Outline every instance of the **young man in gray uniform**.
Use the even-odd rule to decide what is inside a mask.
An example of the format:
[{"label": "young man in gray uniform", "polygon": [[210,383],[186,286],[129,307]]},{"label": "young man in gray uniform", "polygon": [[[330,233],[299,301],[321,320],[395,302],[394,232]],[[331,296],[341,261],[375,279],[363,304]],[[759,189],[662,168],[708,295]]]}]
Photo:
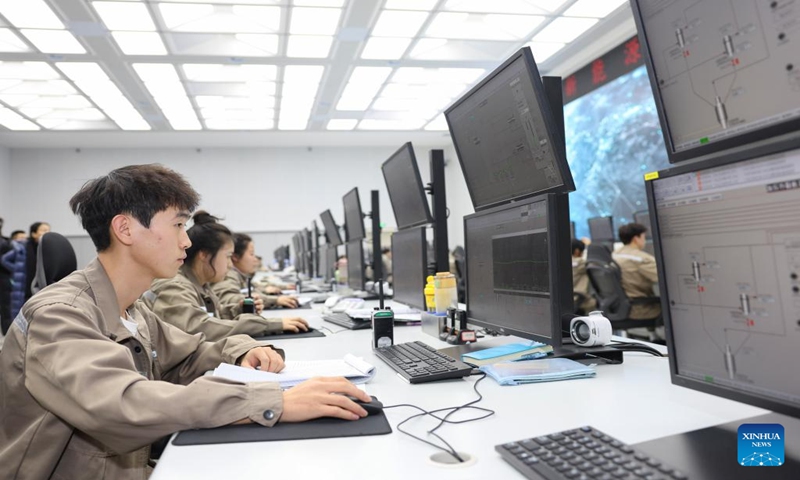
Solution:
[{"label": "young man in gray uniform", "polygon": [[283,352],[261,344],[244,335],[233,336],[211,344],[202,334],[190,335],[162,321],[137,300],[154,279],[175,276],[190,243],[183,225],[199,201],[198,195],[180,175],[159,165],[124,166],[88,183],[70,201],[71,209],[78,215],[97,248],[98,257],[86,267],[37,293],[23,308],[9,330],[0,358],[0,479],[144,479],[149,473],[148,460],[152,443],[176,431],[252,422],[266,426],[327,416],[356,420],[367,413],[342,393],[368,402],[371,398],[343,378],[325,378],[308,381],[283,393],[275,382],[245,384],[201,375],[223,361],[274,372],[283,369]]},{"label": "young man in gray uniform", "polygon": [[[646,297],[655,297],[654,286],[658,281],[656,262],[653,256],[642,250],[645,246],[647,228],[643,225],[636,223],[630,223],[619,228],[619,237],[623,244],[622,248],[613,253],[613,258],[621,269],[621,279],[623,288],[629,298]],[[657,317],[661,312],[660,304],[633,305],[629,317],[633,319],[651,319]]]}]

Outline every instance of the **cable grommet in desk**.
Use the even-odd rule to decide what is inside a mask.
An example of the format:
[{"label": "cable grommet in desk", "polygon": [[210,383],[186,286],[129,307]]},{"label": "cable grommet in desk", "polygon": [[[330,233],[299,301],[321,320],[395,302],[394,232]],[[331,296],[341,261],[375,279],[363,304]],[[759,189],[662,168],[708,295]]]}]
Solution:
[{"label": "cable grommet in desk", "polygon": [[438,467],[451,469],[456,468],[466,468],[476,463],[478,458],[473,455],[462,452],[457,452],[458,454],[464,461],[460,463],[452,454],[445,452],[439,452],[430,456],[428,460],[432,464]]}]

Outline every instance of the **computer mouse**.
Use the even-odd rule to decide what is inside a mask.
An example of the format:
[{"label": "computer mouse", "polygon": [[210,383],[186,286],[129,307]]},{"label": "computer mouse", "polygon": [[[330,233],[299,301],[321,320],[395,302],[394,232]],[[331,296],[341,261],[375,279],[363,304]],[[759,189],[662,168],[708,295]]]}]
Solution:
[{"label": "computer mouse", "polygon": [[372,401],[368,402],[364,402],[349,395],[348,397],[367,411],[368,416],[379,415],[383,410],[383,406],[382,402],[378,401],[376,397],[372,396]]}]

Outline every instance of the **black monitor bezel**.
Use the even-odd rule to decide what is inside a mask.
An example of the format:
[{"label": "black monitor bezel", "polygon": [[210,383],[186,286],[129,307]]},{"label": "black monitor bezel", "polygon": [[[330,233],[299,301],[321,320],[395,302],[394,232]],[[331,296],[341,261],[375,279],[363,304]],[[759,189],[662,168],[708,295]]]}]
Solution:
[{"label": "black monitor bezel", "polygon": [[657,84],[657,80],[641,11],[638,0],[631,0],[631,6],[639,37],[641,51],[647,70],[666,147],[669,163],[674,164],[703,157],[712,154],[748,145],[764,140],[800,130],[800,117],[789,121],[753,130],[739,135],[691,148],[686,150],[676,151],[672,141],[662,97]]},{"label": "black monitor bezel", "polygon": [[669,301],[669,288],[664,267],[663,253],[660,246],[660,233],[654,193],[654,181],[696,171],[723,166],[792,150],[800,149],[800,138],[780,140],[733,153],[723,153],[702,161],[685,164],[649,174],[645,183],[654,247],[654,255],[657,265],[662,312],[664,322],[671,381],[675,385],[759,407],[795,417],[800,418],[800,407],[784,403],[774,399],[769,399],[717,384],[713,384],[681,375],[678,370],[677,358]]},{"label": "black monitor bezel", "polygon": [[[334,246],[338,246],[343,244],[341,236],[330,209],[327,209],[319,215],[325,229],[326,242],[330,245]],[[327,215],[329,222],[326,221],[326,215]],[[331,237],[335,235],[335,239]]]},{"label": "black monitor bezel", "polygon": [[[411,141],[407,142],[396,151],[382,164],[381,168],[385,183],[386,183],[390,201],[397,225],[398,229],[402,229],[429,224],[433,222],[431,213],[424,186],[422,182],[419,168]],[[403,152],[407,152],[412,164],[419,197],[422,201],[424,208],[425,218],[408,224],[401,224],[397,213],[398,208],[394,198],[392,198],[392,189],[389,188],[390,180],[386,172],[386,166],[391,162],[400,156]]]},{"label": "black monitor bezel", "polygon": [[[363,210],[361,206],[360,197],[358,187],[355,187],[347,192],[342,198],[344,212],[346,236],[347,242],[366,238],[366,231],[364,225],[364,219]],[[355,195],[355,201],[358,208],[359,215],[360,235],[358,236],[354,236],[351,225],[347,218],[347,200],[350,195]]]},{"label": "black monitor bezel", "polygon": [[465,180],[467,179],[461,152],[449,118],[450,113],[478,91],[502,71],[520,58],[522,58],[526,66],[533,85],[533,90],[539,105],[544,106],[541,110],[543,120],[553,154],[556,158],[556,164],[562,179],[562,185],[538,191],[535,191],[513,197],[495,201],[484,205],[477,205],[475,199],[470,182],[466,181],[467,186],[473,206],[476,212],[485,210],[511,202],[551,193],[567,193],[575,190],[574,181],[563,148],[564,140],[556,122],[544,89],[543,83],[533,56],[529,47],[523,47],[515,53],[485,77],[465,94],[447,108],[444,112],[450,134]]},{"label": "black monitor bezel", "polygon": [[[422,257],[421,258],[420,271],[422,274],[422,287],[414,299],[410,299],[401,295],[398,297],[398,290],[393,287],[393,301],[398,302],[417,309],[425,310],[425,298],[424,293],[425,279],[427,276],[427,244],[426,227],[419,226],[399,230],[392,235],[392,261],[393,265],[407,260],[396,254],[395,247],[394,235],[407,233],[410,237],[415,230],[420,237]],[[396,286],[396,269],[393,268],[392,274],[394,283]]]},{"label": "black monitor bezel", "polygon": [[[562,337],[569,334],[563,330],[564,317],[573,313],[573,298],[572,274],[570,266],[569,209],[568,196],[563,194],[544,194],[474,213],[463,218],[465,258],[466,257],[464,277],[466,281],[465,301],[467,308],[467,319],[469,324],[498,331],[503,334],[512,335],[549,344],[555,348],[562,345]],[[548,232],[548,254],[550,266],[550,295],[551,337],[531,333],[499,325],[490,321],[473,317],[469,307],[469,240],[467,224],[470,219],[538,202],[546,201]]]},{"label": "black monitor bezel", "polygon": [[[365,263],[363,244],[363,239],[358,239],[356,240],[348,241],[346,244],[347,272],[347,284],[352,290],[363,291],[365,284]],[[353,270],[353,264],[351,261],[351,248],[356,248],[358,256],[359,256],[361,265],[359,278],[360,282],[356,282],[352,274]]]},{"label": "black monitor bezel", "polygon": [[[600,216],[596,217],[592,217],[587,219],[587,226],[589,230],[589,234],[591,241],[604,242],[615,242],[617,236],[614,227],[613,216]],[[607,238],[595,238],[592,233],[591,221],[597,219],[608,219],[610,226],[610,230],[613,237]]]}]

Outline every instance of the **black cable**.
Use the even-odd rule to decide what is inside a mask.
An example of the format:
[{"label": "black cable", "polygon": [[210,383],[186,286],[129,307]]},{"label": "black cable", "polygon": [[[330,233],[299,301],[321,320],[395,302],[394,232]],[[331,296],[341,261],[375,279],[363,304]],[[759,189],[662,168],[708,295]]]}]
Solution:
[{"label": "black cable", "polygon": [[608,345],[622,351],[637,351],[650,354],[659,357],[665,357],[662,353],[655,349],[647,345],[639,343],[629,342],[623,342],[615,341]]},{"label": "black cable", "polygon": [[[495,414],[494,410],[473,406],[477,403],[480,402],[483,398],[477,387],[480,382],[487,376],[484,372],[481,377],[472,385],[478,397],[476,400],[471,401],[457,407],[447,407],[430,411],[424,409],[415,405],[409,404],[401,404],[386,406],[383,407],[384,410],[391,408],[404,407],[410,407],[419,410],[421,413],[410,416],[397,425],[397,429],[402,433],[445,452],[451,455],[457,460],[463,463],[464,461],[450,444],[435,432],[445,423],[454,424],[461,424],[481,420],[489,417]],[[440,421],[439,424],[427,433],[433,435],[448,447],[446,448],[428,441],[413,434],[403,429],[402,425],[412,420],[424,416],[431,416]],[[462,409],[468,409],[466,408],[487,412],[483,415],[478,417],[461,420],[449,420],[450,415]],[[436,414],[444,411],[451,411],[443,417],[437,416]]]}]

